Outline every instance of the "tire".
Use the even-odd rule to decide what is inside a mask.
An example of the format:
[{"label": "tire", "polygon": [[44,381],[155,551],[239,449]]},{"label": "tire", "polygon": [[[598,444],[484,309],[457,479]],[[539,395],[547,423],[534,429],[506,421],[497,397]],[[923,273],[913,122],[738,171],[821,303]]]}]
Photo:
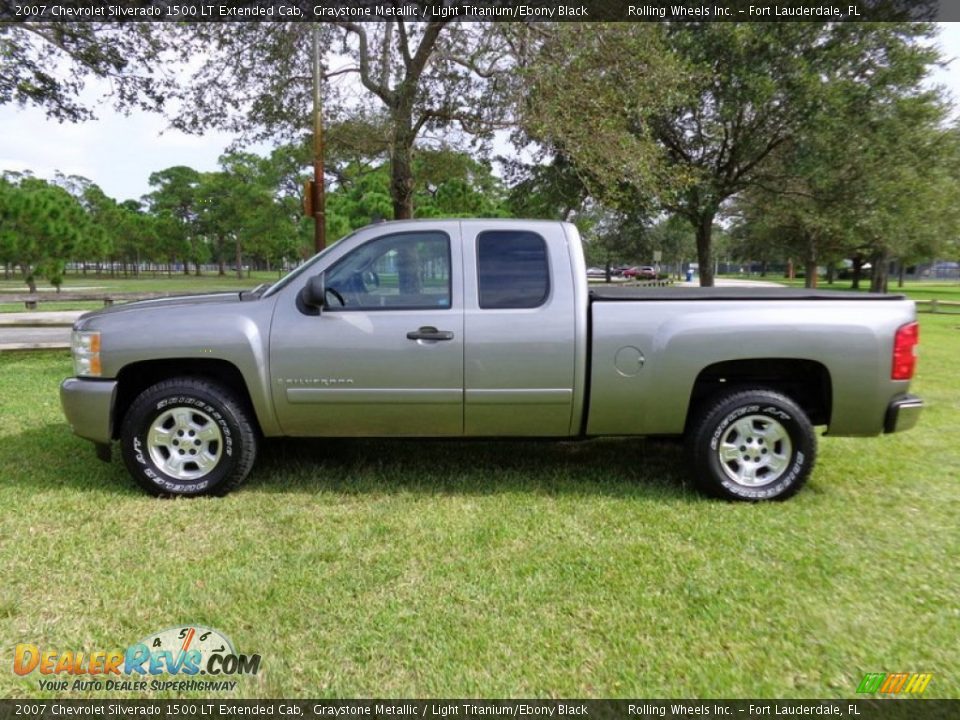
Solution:
[{"label": "tire", "polygon": [[178,496],[223,495],[235,488],[245,479],[253,465],[257,450],[257,436],[250,419],[251,414],[230,390],[210,380],[186,377],[164,381],[151,386],[136,398],[126,414],[121,432],[122,455],[129,472],[140,486],[153,495],[168,497]]},{"label": "tire", "polygon": [[803,485],[812,471],[816,456],[816,440],[813,427],[803,410],[791,399],[777,392],[763,389],[752,389],[732,392],[719,396],[707,405],[688,436],[688,447],[695,485],[707,494],[725,499],[747,501],[784,500],[796,493]]}]

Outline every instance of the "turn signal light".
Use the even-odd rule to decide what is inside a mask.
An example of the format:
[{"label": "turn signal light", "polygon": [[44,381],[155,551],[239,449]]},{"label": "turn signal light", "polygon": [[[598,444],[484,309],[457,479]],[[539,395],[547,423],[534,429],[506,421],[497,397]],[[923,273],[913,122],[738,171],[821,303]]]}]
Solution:
[{"label": "turn signal light", "polygon": [[79,377],[99,377],[102,373],[100,353],[101,347],[101,337],[99,331],[73,331],[71,341],[75,375]]}]

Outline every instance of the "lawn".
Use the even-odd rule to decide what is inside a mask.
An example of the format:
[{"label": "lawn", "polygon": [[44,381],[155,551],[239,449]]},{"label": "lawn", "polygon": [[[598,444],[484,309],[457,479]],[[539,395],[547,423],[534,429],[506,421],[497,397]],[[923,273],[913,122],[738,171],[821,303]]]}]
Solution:
[{"label": "lawn", "polygon": [[[142,273],[141,278],[90,274],[86,276],[70,274],[66,277],[61,287],[64,292],[71,291],[96,293],[123,292],[200,292],[212,290],[227,290],[251,288],[263,282],[275,282],[280,276],[276,271],[270,272],[253,272],[251,276],[238,279],[235,273],[228,273],[222,277],[215,273],[207,272],[200,276],[177,273],[168,276],[164,273]],[[28,289],[25,283],[17,276],[7,280],[0,279],[0,300],[3,293],[26,293]],[[55,295],[51,286],[45,281],[38,281],[38,289],[44,295]]]},{"label": "lawn", "polygon": [[[891,277],[888,288],[890,294],[902,294],[916,300],[927,300],[935,298],[942,300],[955,301],[960,302],[960,282],[937,280],[905,281],[904,287],[898,287],[896,279]],[[772,275],[762,278],[757,275],[753,275],[749,277],[730,275],[734,277],[756,280],[762,280],[779,283],[791,287],[804,287],[804,279],[798,278],[790,280],[778,275]],[[851,282],[847,280],[837,280],[831,286],[822,277],[817,288],[821,290],[837,290],[857,292],[851,288]],[[870,279],[866,278],[861,280],[859,292],[868,292],[870,288]]]},{"label": "lawn", "polygon": [[70,369],[67,353],[0,354],[0,697],[41,696],[35,674],[22,679],[11,672],[13,646],[20,641],[63,650],[120,649],[156,631],[183,623],[210,625],[231,637],[240,652],[262,654],[261,672],[224,697],[750,697],[852,697],[864,672],[934,672],[927,697],[960,697],[956,676],[960,666],[960,533],[957,528],[960,452],[956,443],[960,394],[960,324],[955,317],[925,315],[922,320],[922,358],[915,388],[930,404],[916,430],[876,439],[822,439],[819,462],[809,486],[786,504],[741,505],[701,499],[684,481],[682,448],[679,444],[637,440],[581,443],[369,441],[269,442],[245,487],[223,499],[165,501],[148,498],[135,488],[118,459],[108,466],[95,460],[91,446],[71,435],[60,414],[56,387]]},{"label": "lawn", "polygon": [[[264,282],[275,282],[279,277],[277,272],[254,272],[251,277],[237,278],[235,274],[220,276],[214,273],[206,273],[200,276],[175,274],[169,277],[162,273],[155,275],[146,272],[141,278],[123,277],[68,275],[62,287],[62,292],[74,292],[92,295],[109,295],[115,293],[201,293],[250,289]],[[39,283],[40,297],[39,310],[93,310],[104,306],[100,301],[58,301],[52,288],[46,283]],[[28,289],[21,279],[13,278],[8,280],[0,280],[0,312],[24,312],[24,303],[4,302],[4,296],[27,293]]]}]

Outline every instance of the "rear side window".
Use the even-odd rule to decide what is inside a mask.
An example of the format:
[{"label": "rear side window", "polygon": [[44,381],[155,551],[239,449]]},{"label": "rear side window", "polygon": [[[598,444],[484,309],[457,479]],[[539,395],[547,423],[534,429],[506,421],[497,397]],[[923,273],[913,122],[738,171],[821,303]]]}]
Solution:
[{"label": "rear side window", "polygon": [[527,231],[487,231],[478,235],[478,267],[479,307],[484,309],[533,308],[543,304],[548,297],[550,286],[546,244],[543,238],[535,233]]}]

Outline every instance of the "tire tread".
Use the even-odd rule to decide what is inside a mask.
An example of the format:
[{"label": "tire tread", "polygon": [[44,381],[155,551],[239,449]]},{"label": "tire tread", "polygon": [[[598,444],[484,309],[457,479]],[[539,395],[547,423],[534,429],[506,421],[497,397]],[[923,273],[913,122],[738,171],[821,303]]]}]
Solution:
[{"label": "tire tread", "polygon": [[125,423],[138,420],[142,414],[149,411],[151,405],[164,396],[174,394],[200,394],[216,398],[238,426],[240,451],[236,457],[236,464],[225,478],[210,488],[194,494],[186,493],[172,493],[159,488],[140,471],[139,464],[134,458],[132,444],[127,442],[127,428],[121,432],[122,453],[126,466],[138,485],[151,494],[162,497],[189,497],[195,495],[207,495],[222,496],[239,487],[249,474],[256,459],[258,433],[250,418],[251,410],[237,397],[235,392],[217,382],[201,376],[181,376],[161,381],[147,388],[134,400],[125,416]]},{"label": "tire tread", "polygon": [[806,414],[793,399],[771,388],[758,387],[732,390],[718,395],[702,408],[687,437],[687,449],[691,467],[693,484],[702,492],[710,496],[728,500],[755,501],[759,499],[739,496],[725,488],[714,476],[708,465],[709,446],[710,438],[717,423],[739,405],[768,402],[783,406],[799,424],[801,433],[809,444],[806,462],[798,478],[779,494],[766,500],[782,501],[792,497],[803,487],[813,470],[816,462],[816,440],[813,427]]}]

